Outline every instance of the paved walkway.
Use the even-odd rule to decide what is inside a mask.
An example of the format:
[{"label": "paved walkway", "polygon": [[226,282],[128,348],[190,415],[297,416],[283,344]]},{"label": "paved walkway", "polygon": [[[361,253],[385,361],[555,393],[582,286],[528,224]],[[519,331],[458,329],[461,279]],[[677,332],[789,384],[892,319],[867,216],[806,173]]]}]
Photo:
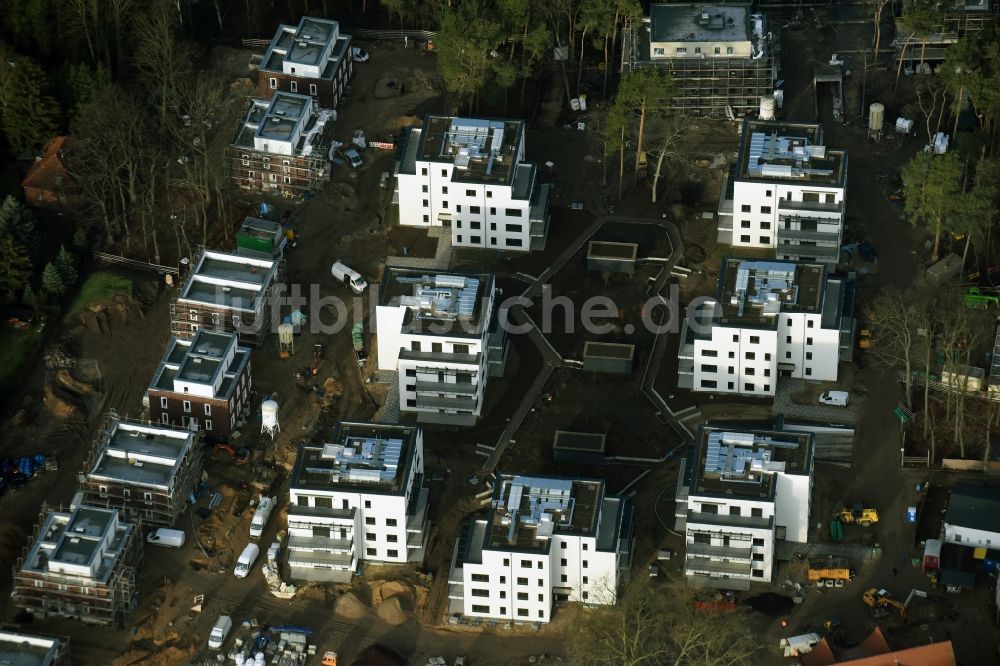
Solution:
[{"label": "paved walkway", "polygon": [[428,237],[437,238],[437,243],[435,257],[431,258],[411,257],[387,257],[386,265],[411,268],[421,268],[431,270],[446,270],[450,267],[453,247],[450,228],[438,227],[430,227],[427,231]]}]

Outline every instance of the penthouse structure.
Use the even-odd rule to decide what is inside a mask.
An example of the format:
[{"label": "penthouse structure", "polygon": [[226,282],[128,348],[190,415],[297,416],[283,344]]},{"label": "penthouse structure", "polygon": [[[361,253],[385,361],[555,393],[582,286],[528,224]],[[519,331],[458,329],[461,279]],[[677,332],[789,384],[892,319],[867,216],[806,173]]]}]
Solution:
[{"label": "penthouse structure", "polygon": [[288,560],[292,578],[311,581],[349,582],[361,563],[401,563],[422,561],[429,528],[427,505],[428,490],[423,485],[423,451],[422,432],[418,427],[347,421],[337,424],[330,443],[300,445],[290,484],[290,505],[288,511]]},{"label": "penthouse structure", "polygon": [[630,499],[605,496],[603,481],[498,474],[495,478],[493,502],[487,517],[466,523],[456,544],[449,575],[449,595],[452,612],[470,617],[523,622],[549,622],[555,603],[571,601],[593,604],[614,604],[624,574],[630,566],[633,543],[634,510]]},{"label": "penthouse structure", "polygon": [[280,24],[258,66],[258,98],[269,98],[277,92],[308,94],[323,108],[336,109],[353,74],[353,61],[351,55],[351,36],[340,33],[338,21],[303,16],[296,26]]},{"label": "penthouse structure", "polygon": [[847,155],[845,151],[828,149],[824,145],[822,125],[814,123],[772,122],[745,119],[742,125],[738,160],[724,181],[718,209],[718,243],[741,248],[773,248],[778,259],[788,261],[818,261],[834,266],[838,263],[843,234],[847,178]]},{"label": "penthouse structure", "polygon": [[627,20],[624,31],[622,69],[624,74],[642,67],[660,67],[670,74],[677,86],[670,103],[674,112],[690,116],[725,117],[741,116],[758,111],[761,97],[772,94],[777,76],[778,41],[764,15],[751,12],[750,3],[722,3],[709,5],[690,3],[653,3],[650,7],[650,15],[638,21]]},{"label": "penthouse structure", "polygon": [[80,479],[84,504],[119,510],[127,520],[141,520],[144,525],[158,527],[173,527],[184,509],[202,471],[202,447],[193,431],[124,421],[112,417],[107,428],[101,432],[87,461]]},{"label": "penthouse structure", "polygon": [[178,296],[170,303],[171,333],[178,338],[192,338],[203,328],[219,332],[235,332],[244,344],[255,345],[272,331],[271,306],[275,291],[280,283],[281,261],[204,249],[193,261],[193,269],[181,287]]},{"label": "penthouse structure", "polygon": [[409,128],[402,140],[401,157],[395,168],[400,225],[450,228],[453,246],[518,251],[544,249],[549,221],[549,184],[539,182],[536,164],[525,160],[525,124],[518,120],[490,120],[428,115],[421,128]]},{"label": "penthouse structure", "polygon": [[230,333],[200,330],[192,340],[172,338],[147,390],[151,421],[167,426],[176,426],[193,431],[202,431],[219,439],[228,439],[249,410],[252,386],[251,355],[250,349],[238,345],[237,335]]},{"label": "penthouse structure", "polygon": [[117,510],[81,505],[69,512],[53,511],[44,507],[34,535],[14,568],[12,597],[17,604],[37,617],[62,617],[122,628],[128,613],[135,609],[137,598],[137,572],[142,556],[141,534],[137,524],[122,521]]},{"label": "penthouse structure", "polygon": [[10,630],[0,630],[0,664],[15,666],[69,666],[71,662],[70,657],[69,640],[62,638],[47,637]]},{"label": "penthouse structure", "polygon": [[747,590],[753,582],[771,582],[773,574],[776,544],[781,541],[807,543],[814,467],[814,442],[812,433],[759,430],[734,430],[705,426],[699,431],[692,457],[682,462],[676,498],[676,529],[685,533],[685,572],[691,585]]},{"label": "penthouse structure", "polygon": [[853,284],[843,279],[828,275],[826,265],[821,263],[795,263],[726,258],[722,263],[716,298],[701,305],[692,316],[685,319],[680,336],[678,386],[696,391],[766,397],[774,395],[779,376],[822,381],[837,380],[839,361],[850,361],[853,347]]},{"label": "penthouse structure", "polygon": [[251,100],[247,113],[226,153],[227,165],[232,183],[244,189],[291,197],[299,197],[318,190],[329,178],[329,137],[335,112],[321,108],[311,97],[291,93],[277,92],[266,100]]},{"label": "penthouse structure", "polygon": [[484,393],[488,377],[503,375],[508,349],[507,332],[498,324],[496,291],[493,274],[429,274],[422,270],[386,267],[380,287],[376,316],[379,370],[397,372],[400,411],[416,414],[421,421],[472,426],[482,413]]}]

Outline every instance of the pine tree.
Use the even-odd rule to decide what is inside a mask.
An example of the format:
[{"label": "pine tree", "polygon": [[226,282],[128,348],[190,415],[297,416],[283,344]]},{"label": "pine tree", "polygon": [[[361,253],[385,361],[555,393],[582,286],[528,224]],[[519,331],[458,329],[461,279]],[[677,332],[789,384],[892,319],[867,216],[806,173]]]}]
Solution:
[{"label": "pine tree", "polygon": [[30,279],[32,271],[32,263],[24,251],[9,234],[0,234],[0,292],[13,296]]},{"label": "pine tree", "polygon": [[0,205],[0,235],[10,236],[16,244],[27,250],[33,258],[36,254],[40,244],[34,216],[30,209],[13,197],[8,195]]},{"label": "pine tree", "polygon": [[0,45],[0,57],[6,66],[0,68],[0,128],[6,136],[15,153],[25,153],[40,146],[54,135],[57,129],[60,110],[58,103],[45,92],[48,87],[45,71],[33,60]]},{"label": "pine tree", "polygon": [[22,303],[27,307],[29,307],[37,313],[40,308],[38,298],[31,286],[30,282],[24,285],[24,289],[21,298]]},{"label": "pine tree", "polygon": [[78,278],[75,258],[71,253],[66,250],[65,246],[61,246],[55,262],[55,266],[64,285],[68,286],[76,283]]},{"label": "pine tree", "polygon": [[58,270],[54,264],[50,262],[45,267],[42,276],[42,289],[45,294],[50,297],[56,297],[62,294],[65,290],[65,286]]}]

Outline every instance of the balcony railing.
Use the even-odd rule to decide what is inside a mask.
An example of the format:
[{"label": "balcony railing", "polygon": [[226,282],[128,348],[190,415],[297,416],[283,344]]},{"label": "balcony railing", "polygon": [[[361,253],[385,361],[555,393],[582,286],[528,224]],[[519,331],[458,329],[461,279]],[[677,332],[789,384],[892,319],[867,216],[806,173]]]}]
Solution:
[{"label": "balcony railing", "polygon": [[298,536],[290,535],[288,538],[287,547],[290,551],[299,549],[331,551],[352,551],[354,543],[353,539],[344,539],[337,537],[307,536]]},{"label": "balcony railing", "polygon": [[843,213],[844,208],[843,203],[810,202],[785,199],[780,199],[778,203],[779,210],[803,211],[810,211],[830,213]]},{"label": "balcony railing", "polygon": [[698,524],[725,526],[753,529],[770,529],[773,524],[773,518],[769,518],[748,516],[741,516],[717,514],[687,511],[687,525]]},{"label": "balcony railing", "polygon": [[784,239],[791,240],[808,241],[829,242],[836,245],[839,241],[840,235],[837,231],[830,232],[807,230],[800,230],[779,228],[777,235],[779,241]]},{"label": "balcony railing", "polygon": [[731,562],[712,560],[700,557],[692,557],[688,556],[685,562],[685,569],[694,572],[722,574],[734,576],[751,576],[752,566],[750,562]]},{"label": "balcony railing", "polygon": [[466,354],[439,352],[427,352],[402,349],[399,354],[399,360],[419,361],[449,363],[452,364],[478,366],[480,361],[480,354]]},{"label": "balcony railing", "polygon": [[461,383],[442,381],[417,381],[414,388],[417,392],[446,393],[452,393],[470,395],[476,395],[478,391],[478,385],[467,383]]},{"label": "balcony railing", "polygon": [[744,547],[738,546],[732,546],[714,545],[698,543],[692,543],[686,544],[686,551],[688,555],[699,555],[708,557],[734,559],[751,561],[751,551],[750,542],[745,542],[748,544]]},{"label": "balcony railing", "polygon": [[419,408],[435,408],[465,410],[475,410],[478,405],[478,400],[474,398],[461,397],[447,398],[424,396],[418,394],[416,398],[416,406]]}]

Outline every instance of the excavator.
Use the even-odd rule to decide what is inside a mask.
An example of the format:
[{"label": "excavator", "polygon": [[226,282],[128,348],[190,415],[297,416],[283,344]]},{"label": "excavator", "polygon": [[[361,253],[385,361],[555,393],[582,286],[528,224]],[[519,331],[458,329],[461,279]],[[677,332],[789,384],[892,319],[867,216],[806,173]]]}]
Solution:
[{"label": "excavator", "polygon": [[901,619],[905,620],[907,608],[914,596],[926,598],[928,593],[915,589],[911,590],[905,601],[902,602],[892,597],[886,589],[870,588],[863,593],[863,600],[876,614],[880,611],[888,612],[888,608],[894,608],[899,612]]},{"label": "excavator", "polygon": [[835,513],[834,520],[838,520],[843,524],[851,524],[856,523],[862,527],[867,528],[879,522],[879,515],[876,509],[872,507],[863,505],[856,505],[852,507],[844,507]]}]

